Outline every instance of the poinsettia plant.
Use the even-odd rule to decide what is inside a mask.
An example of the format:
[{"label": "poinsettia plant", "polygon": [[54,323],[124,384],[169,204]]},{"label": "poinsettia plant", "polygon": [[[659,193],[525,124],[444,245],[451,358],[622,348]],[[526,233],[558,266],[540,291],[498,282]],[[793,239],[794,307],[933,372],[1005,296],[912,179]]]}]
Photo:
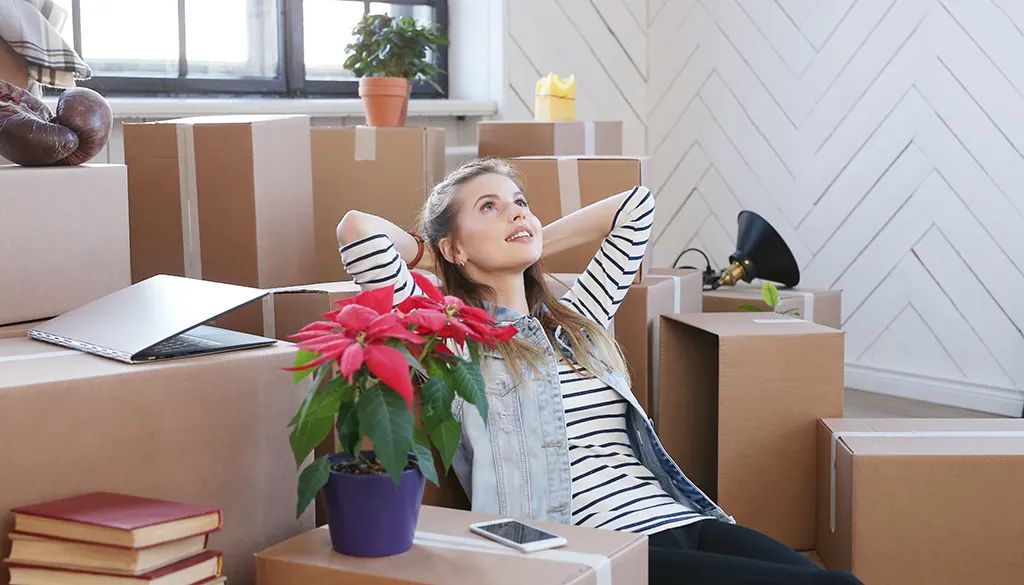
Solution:
[{"label": "poinsettia plant", "polygon": [[[486,422],[488,406],[479,364],[479,350],[510,339],[517,333],[513,326],[498,327],[488,312],[465,304],[461,299],[445,295],[424,276],[414,273],[413,278],[424,294],[410,297],[394,308],[394,287],[371,290],[336,303],[336,308],[293,335],[299,348],[293,368],[295,383],[312,376],[307,396],[290,423],[290,442],[296,463],[300,468],[316,447],[336,428],[339,452],[349,453],[362,469],[389,475],[397,486],[404,471],[412,460],[426,479],[439,484],[431,448],[437,450],[447,473],[461,436],[461,424],[452,415],[452,403],[457,395],[476,407]],[[329,478],[328,454],[307,463],[299,475],[297,512],[300,516]],[[365,438],[373,443],[373,455],[361,448]]]}]

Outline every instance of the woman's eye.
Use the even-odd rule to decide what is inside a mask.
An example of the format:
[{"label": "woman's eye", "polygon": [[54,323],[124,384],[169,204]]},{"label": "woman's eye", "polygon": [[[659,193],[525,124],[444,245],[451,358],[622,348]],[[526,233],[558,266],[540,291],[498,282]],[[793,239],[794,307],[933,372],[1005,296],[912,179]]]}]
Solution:
[{"label": "woman's eye", "polygon": [[516,204],[524,208],[528,208],[529,206],[528,202],[524,199],[521,198],[516,200]]},{"label": "woman's eye", "polygon": [[481,209],[485,211],[489,211],[497,208],[494,203],[492,202],[486,202],[482,205]]}]

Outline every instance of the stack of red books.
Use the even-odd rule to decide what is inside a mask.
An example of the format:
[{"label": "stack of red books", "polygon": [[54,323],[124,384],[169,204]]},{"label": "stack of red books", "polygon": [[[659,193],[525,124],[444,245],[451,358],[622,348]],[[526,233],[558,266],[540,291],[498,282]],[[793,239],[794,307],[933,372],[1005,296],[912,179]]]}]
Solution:
[{"label": "stack of red books", "polygon": [[4,562],[10,572],[10,585],[216,585],[226,582],[221,575],[222,557],[220,552],[207,549],[209,535],[222,526],[222,511],[210,507],[102,492],[97,492],[14,509],[14,531],[10,534],[11,554]]}]

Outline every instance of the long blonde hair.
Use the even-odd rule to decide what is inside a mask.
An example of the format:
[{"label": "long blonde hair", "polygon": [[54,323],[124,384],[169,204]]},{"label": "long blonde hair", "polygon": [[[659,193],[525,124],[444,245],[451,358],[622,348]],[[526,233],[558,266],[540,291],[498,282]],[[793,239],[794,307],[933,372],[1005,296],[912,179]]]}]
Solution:
[{"label": "long blonde hair", "polygon": [[[496,174],[509,178],[523,191],[522,179],[515,168],[502,159],[477,159],[463,164],[434,187],[429,194],[420,216],[420,234],[431,248],[441,280],[447,293],[460,298],[474,306],[482,307],[485,301],[494,300],[494,291],[488,286],[473,280],[457,265],[446,260],[439,249],[439,242],[446,236],[457,234],[458,207],[455,193],[459,186],[481,175]],[[606,366],[630,379],[620,347],[606,329],[570,308],[551,293],[547,286],[540,261],[525,270],[523,276],[530,315],[537,318],[554,345],[553,332],[559,325],[568,337],[578,365],[594,374],[599,374]],[[536,369],[536,361],[541,355],[540,350],[533,345],[514,339],[500,347],[513,375],[519,376],[529,368]]]}]

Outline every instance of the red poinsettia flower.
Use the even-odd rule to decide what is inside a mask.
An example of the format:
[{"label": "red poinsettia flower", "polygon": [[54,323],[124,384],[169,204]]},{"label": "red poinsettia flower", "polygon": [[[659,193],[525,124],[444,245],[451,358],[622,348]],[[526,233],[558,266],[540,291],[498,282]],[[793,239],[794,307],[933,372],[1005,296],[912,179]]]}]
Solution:
[{"label": "red poinsettia flower", "polygon": [[428,278],[413,272],[413,279],[426,296],[418,295],[407,299],[397,307],[403,315],[402,320],[404,324],[414,326],[416,331],[423,335],[434,335],[443,339],[452,339],[461,345],[467,339],[492,347],[496,343],[510,340],[517,332],[515,327],[511,325],[497,327],[492,317],[482,309],[467,305],[459,298],[452,296],[445,296]]},{"label": "red poinsettia flower", "polygon": [[426,340],[411,331],[392,310],[394,293],[393,286],[364,292],[352,298],[339,302],[339,309],[324,314],[325,320],[311,323],[292,336],[300,347],[318,355],[314,360],[290,370],[303,370],[313,368],[330,361],[336,361],[339,372],[351,383],[354,374],[365,364],[371,373],[403,397],[411,408],[413,392],[409,364],[402,352],[385,344],[394,340],[407,344],[422,345]]}]

